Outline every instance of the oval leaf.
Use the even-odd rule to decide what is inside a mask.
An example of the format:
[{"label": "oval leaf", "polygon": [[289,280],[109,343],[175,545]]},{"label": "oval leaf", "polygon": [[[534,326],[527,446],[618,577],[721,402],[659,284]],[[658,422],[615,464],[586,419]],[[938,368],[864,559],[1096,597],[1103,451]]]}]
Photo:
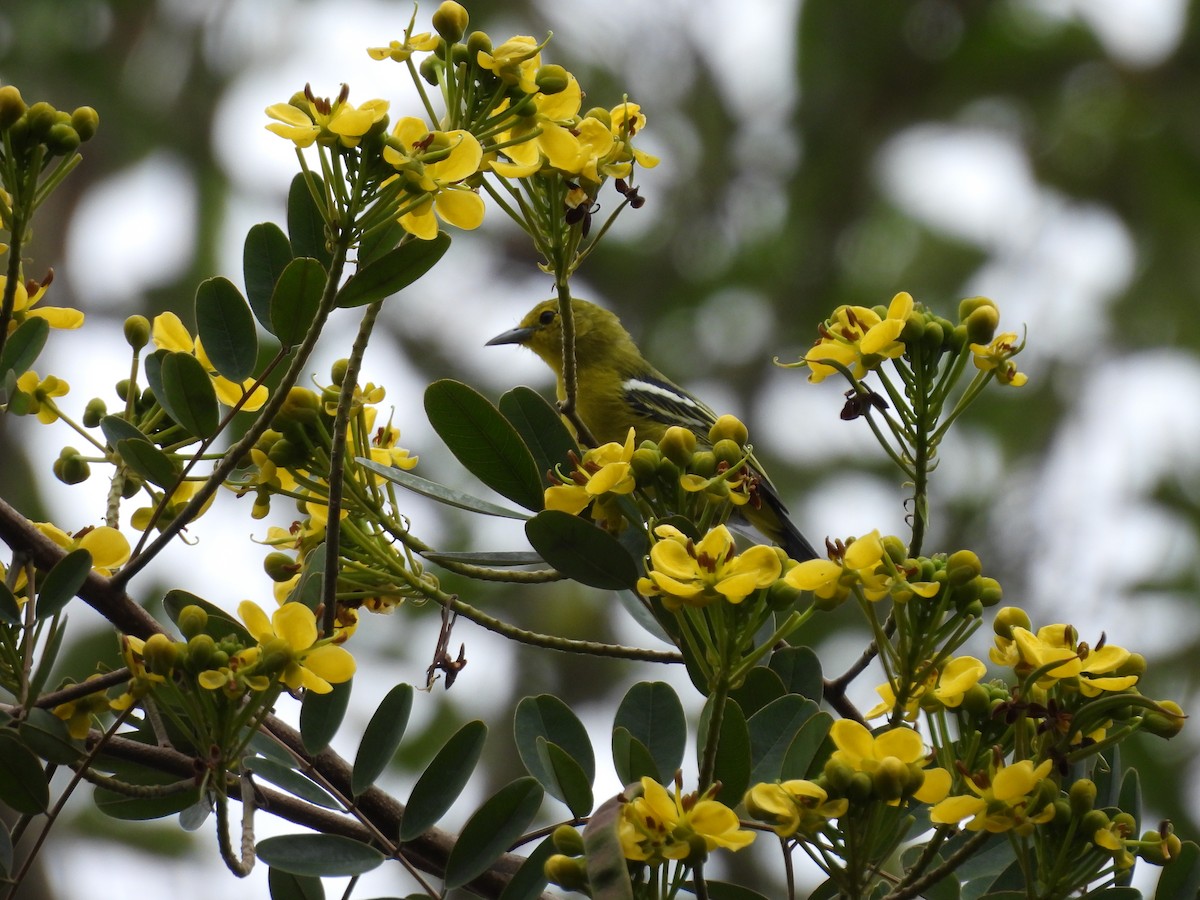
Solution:
[{"label": "oval leaf", "polygon": [[661,682],[641,682],[631,687],[620,703],[614,721],[614,728],[624,728],[649,751],[659,773],[668,779],[682,764],[688,730],[683,708],[678,696],[669,684]]},{"label": "oval leaf", "polygon": [[810,647],[794,647],[788,646],[772,654],[769,663],[769,668],[779,675],[788,692],[801,695],[818,702],[822,699],[823,689],[822,668],[817,654]]},{"label": "oval leaf", "polygon": [[1191,841],[1185,841],[1179,856],[1168,865],[1163,868],[1155,896],[1161,900],[1179,897],[1195,897],[1200,891],[1200,845]]},{"label": "oval leaf", "polygon": [[586,728],[566,703],[554,695],[543,694],[535,697],[527,697],[520,701],[514,715],[514,734],[519,755],[529,773],[546,785],[542,776],[550,774],[540,761],[537,743],[539,738],[556,745],[576,761],[590,783],[595,777],[595,758]]},{"label": "oval leaf", "polygon": [[220,375],[235,382],[241,382],[253,374],[258,358],[258,339],[253,316],[246,300],[232,282],[222,276],[204,280],[197,289],[195,300],[195,312],[198,335],[208,358]]},{"label": "oval leaf", "polygon": [[642,742],[632,736],[626,728],[618,727],[613,730],[612,749],[615,771],[623,784],[630,784],[638,781],[644,776],[661,783],[664,779],[649,751]]},{"label": "oval leaf", "polygon": [[317,316],[326,279],[326,271],[320,262],[310,257],[299,257],[288,263],[277,282],[270,301],[270,314],[273,332],[285,348],[290,348],[301,342]]},{"label": "oval leaf", "polygon": [[255,317],[264,328],[273,333],[270,315],[270,302],[277,282],[284,269],[293,257],[290,244],[285,234],[276,224],[267,222],[255,225],[249,229],[244,245],[243,258],[243,269],[247,298]]},{"label": "oval leaf", "polygon": [[325,230],[325,220],[315,198],[324,196],[324,187],[321,179],[313,174],[297,173],[290,184],[287,206],[287,221],[292,253],[294,257],[309,257],[318,261],[327,269],[332,261],[332,255],[327,245]]},{"label": "oval leaf", "polygon": [[520,837],[537,813],[543,799],[543,790],[534,777],[522,777],[506,785],[489,798],[467,821],[452,848],[446,864],[445,886],[451,889],[463,886],[486,871],[490,865]]},{"label": "oval leaf", "polygon": [[110,448],[115,448],[121,440],[139,440],[150,443],[151,439],[137,427],[120,416],[112,415],[107,415],[100,420],[100,428]]},{"label": "oval leaf", "polygon": [[162,818],[180,813],[196,804],[199,799],[199,792],[193,789],[160,796],[130,796],[101,788],[96,788],[93,797],[98,810],[111,818],[127,821],[145,821]]},{"label": "oval leaf", "polygon": [[633,558],[617,539],[588,520],[559,510],[543,510],[525,523],[526,535],[531,545],[547,563],[569,578],[592,587],[611,590],[632,589],[637,585],[638,568]]},{"label": "oval leaf", "polygon": [[588,880],[593,897],[603,900],[633,900],[633,889],[618,833],[623,801],[619,795],[604,802],[591,817],[583,833]]},{"label": "oval leaf", "polygon": [[347,681],[332,685],[332,690],[323,694],[306,691],[301,704],[300,729],[304,747],[312,755],[326,748],[336,733],[343,719],[349,702],[353,679]]},{"label": "oval leaf", "polygon": [[324,900],[325,896],[321,880],[315,877],[298,875],[278,869],[270,868],[268,875],[268,886],[271,900]]},{"label": "oval leaf", "polygon": [[541,842],[515,873],[501,894],[499,900],[539,900],[548,882],[544,872],[545,861],[557,851],[551,836]]},{"label": "oval leaf", "polygon": [[37,619],[49,619],[62,610],[84,584],[93,564],[91,553],[82,547],[69,553],[58,561],[41,582],[36,608]]},{"label": "oval leaf", "polygon": [[288,766],[264,757],[249,757],[242,760],[243,768],[297,797],[319,806],[330,809],[341,809],[341,804],[323,788],[303,774]]},{"label": "oval leaf", "polygon": [[198,606],[207,613],[208,619],[203,632],[218,642],[232,635],[242,644],[252,646],[257,642],[241,622],[224,610],[190,592],[176,589],[168,592],[165,596],[163,602],[164,609],[172,622],[178,625],[180,613],[189,605]]},{"label": "oval leaf", "polygon": [[787,694],[786,688],[778,675],[767,666],[755,666],[748,671],[741,686],[730,692],[730,696],[737,701],[748,719],[771,702]]},{"label": "oval leaf", "polygon": [[440,232],[431,240],[410,240],[391,250],[375,261],[368,264],[351,277],[338,293],[335,303],[339,307],[345,308],[366,305],[383,299],[398,292],[421,278],[442,258],[449,248],[452,239],[444,232]]},{"label": "oval leaf", "polygon": [[[719,781],[722,786],[715,798],[731,806],[736,806],[749,786],[751,769],[751,754],[750,739],[746,720],[740,708],[735,701],[727,699],[717,738],[716,760],[713,775],[714,781]],[[702,713],[698,734],[709,735],[709,718],[711,714],[711,703],[708,703]],[[702,758],[706,752],[704,746],[698,746],[698,756]]]},{"label": "oval leaf", "polygon": [[36,708],[29,710],[28,718],[19,725],[19,734],[22,742],[42,759],[60,765],[69,765],[79,760],[84,754],[81,741],[76,741],[69,736],[66,723],[48,710]]},{"label": "oval leaf", "polygon": [[542,766],[549,775],[548,781],[538,780],[548,792],[565,803],[576,818],[582,818],[591,811],[593,803],[592,783],[593,777],[586,774],[578,761],[556,744],[549,742],[542,736],[536,740],[539,760]]},{"label": "oval leaf", "polygon": [[22,621],[21,609],[12,591],[4,582],[0,581],[0,622],[7,625],[19,625]]},{"label": "oval leaf", "polygon": [[823,763],[827,755],[823,750],[832,724],[832,718],[829,714],[821,712],[813,716],[804,723],[789,746],[782,763],[780,774],[781,780],[800,779],[807,778],[817,762]]},{"label": "oval leaf", "polygon": [[578,445],[556,409],[537,392],[526,386],[519,386],[503,394],[498,404],[499,410],[514,427],[533,456],[539,473],[545,478],[546,473],[567,462],[569,452],[579,452]]},{"label": "oval leaf", "polygon": [[806,722],[820,712],[817,703],[795,694],[787,694],[770,703],[750,717],[747,723],[750,738],[752,770],[751,783],[772,782],[780,779],[784,761],[795,739]]},{"label": "oval leaf", "polygon": [[450,738],[425,769],[412,790],[401,823],[399,836],[401,841],[413,840],[434,825],[446,812],[461,793],[480,758],[488,728],[482,721],[474,720],[465,724]]},{"label": "oval leaf", "polygon": [[46,343],[49,331],[49,323],[44,317],[30,316],[8,336],[0,356],[0,378],[11,370],[15,376],[19,377],[31,368]]},{"label": "oval leaf", "polygon": [[219,412],[216,394],[212,380],[198,359],[188,352],[168,352],[160,358],[161,393],[155,392],[156,398],[171,417],[192,435],[203,438],[209,437],[216,433],[219,423]]},{"label": "oval leaf", "polygon": [[357,876],[372,870],[381,864],[385,858],[381,852],[372,847],[344,836],[331,834],[295,834],[268,838],[258,842],[255,849],[257,856],[273,868],[299,875],[322,877],[336,877]]},{"label": "oval leaf", "polygon": [[46,811],[49,803],[49,789],[43,769],[36,755],[22,743],[16,732],[4,727],[0,732],[0,800],[19,813],[28,814],[38,814]]},{"label": "oval leaf", "polygon": [[527,509],[538,510],[544,506],[542,480],[533,458],[515,429],[485,397],[463,383],[448,379],[432,383],[426,390],[424,400],[427,417],[437,433],[464,467],[490,488]]},{"label": "oval leaf", "polygon": [[359,745],[352,772],[351,782],[353,795],[357,796],[370,787],[388,765],[398,749],[404,734],[413,703],[413,687],[407,684],[399,684],[392,688],[380,704],[368,724]]},{"label": "oval leaf", "polygon": [[143,437],[137,439],[125,438],[117,441],[115,449],[127,466],[144,479],[164,489],[170,489],[175,485],[181,470],[171,458],[155,445],[151,443]]}]

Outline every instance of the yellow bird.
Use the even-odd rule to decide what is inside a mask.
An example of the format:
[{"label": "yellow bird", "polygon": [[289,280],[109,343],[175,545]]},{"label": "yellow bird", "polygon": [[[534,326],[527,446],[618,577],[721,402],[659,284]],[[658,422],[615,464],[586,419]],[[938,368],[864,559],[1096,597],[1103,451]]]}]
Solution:
[{"label": "yellow bird", "polygon": [[[717,416],[711,408],[665,376],[646,360],[616,315],[589,302],[576,299],[572,301],[578,383],[577,413],[599,443],[623,442],[631,426],[635,429],[637,441],[659,441],[669,426],[685,426],[705,442]],[[517,344],[529,348],[555,372],[559,400],[565,397],[563,378],[563,339],[558,300],[541,301],[523,318],[519,326],[490,339],[486,345]],[[752,524],[799,562],[817,557],[815,550],[790,520],[780,496],[753,455],[748,462],[758,481],[759,506],[748,505],[741,511]]]}]

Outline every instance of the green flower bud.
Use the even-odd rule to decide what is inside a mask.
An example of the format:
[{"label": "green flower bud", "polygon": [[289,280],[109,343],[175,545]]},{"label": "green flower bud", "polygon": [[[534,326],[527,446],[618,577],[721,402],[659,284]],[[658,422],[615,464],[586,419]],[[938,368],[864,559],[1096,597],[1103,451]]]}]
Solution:
[{"label": "green flower bud", "polygon": [[1082,816],[1080,822],[1080,833],[1085,836],[1088,840],[1092,840],[1094,835],[1099,831],[1108,829],[1110,822],[1109,816],[1102,809],[1092,809]]},{"label": "green flower bud", "polygon": [[638,485],[643,486],[653,481],[657,473],[657,469],[662,457],[655,445],[649,448],[643,447],[635,450],[630,462],[634,477]]},{"label": "green flower bud", "polygon": [[[437,86],[439,82],[439,72],[444,68],[444,62],[435,56],[431,55],[425,57],[421,62],[419,66],[419,73],[422,79],[432,86]],[[456,45],[456,48],[462,45]]]},{"label": "green flower bud", "polygon": [[52,465],[52,471],[57,478],[64,483],[70,485],[78,484],[87,480],[90,475],[90,466],[80,455],[78,450],[72,447],[64,447],[59,456]]},{"label": "green flower bud", "polygon": [[45,140],[48,154],[52,156],[67,156],[75,152],[81,143],[80,136],[70,124],[60,122],[51,126],[47,133]]},{"label": "green flower bud", "polygon": [[987,309],[996,310],[996,304],[991,299],[981,296],[976,296],[961,300],[958,307],[958,317],[960,322],[964,322],[976,311],[982,309]]},{"label": "green flower bud", "polygon": [[549,64],[540,67],[535,75],[535,83],[543,95],[553,95],[561,92],[569,86],[569,74],[565,68],[559,65]]},{"label": "green flower bud", "polygon": [[90,399],[85,407],[82,417],[82,423],[84,427],[91,428],[98,427],[101,420],[107,413],[107,408],[105,402],[99,397]]},{"label": "green flower bud", "polygon": [[724,438],[714,444],[712,452],[718,463],[724,463],[731,468],[738,465],[742,460],[744,454],[741,446],[732,439]]},{"label": "green flower bud", "polygon": [[898,536],[892,535],[887,535],[882,537],[882,544],[885,555],[894,563],[898,565],[904,564],[907,560],[907,548]]},{"label": "green flower bud", "polygon": [[[909,766],[897,758],[889,756],[884,758],[873,773],[871,780],[875,797],[885,802],[899,799],[905,795],[909,780]],[[922,773],[921,780],[925,777]]]},{"label": "green flower bud", "polygon": [[77,133],[81,141],[86,142],[93,137],[98,129],[99,119],[97,111],[89,106],[82,106],[77,108],[71,113],[70,122]]},{"label": "green flower bud", "polygon": [[291,555],[279,551],[275,551],[268,554],[264,560],[264,569],[270,578],[277,583],[286,582],[295,576],[300,570],[301,566]]},{"label": "green flower bud", "polygon": [[164,676],[168,675],[181,661],[183,645],[171,640],[167,635],[160,633],[154,633],[145,642],[142,654],[146,669],[153,674]]},{"label": "green flower bud", "polygon": [[968,343],[968,335],[966,327],[962,325],[957,325],[946,331],[943,346],[946,351],[954,355],[958,355]]},{"label": "green flower bud", "polygon": [[606,128],[611,130],[612,124],[610,111],[602,107],[593,107],[585,113],[584,118],[592,118],[597,120],[604,124]]},{"label": "green flower bud", "polygon": [[961,615],[967,618],[982,618],[984,606],[979,599],[974,599],[967,603],[956,608]]},{"label": "green flower bud", "polygon": [[6,85],[0,88],[0,130],[7,130],[26,113],[27,107],[18,89],[12,85]]},{"label": "green flower bud", "polygon": [[349,359],[342,358],[335,361],[331,367],[331,383],[341,389],[347,372],[349,367]]},{"label": "green flower bud", "polygon": [[203,633],[208,623],[209,616],[206,610],[196,604],[189,604],[180,611],[177,624],[182,634],[189,640]]},{"label": "green flower bud", "polygon": [[1118,667],[1114,674],[1120,676],[1135,675],[1139,677],[1144,675],[1147,667],[1145,657],[1139,653],[1130,653],[1129,657],[1122,665]]},{"label": "green flower bud", "polygon": [[714,445],[723,440],[731,440],[740,447],[745,445],[748,440],[748,431],[745,425],[735,416],[726,414],[719,417],[710,428],[709,435],[709,441]]},{"label": "green flower bud", "polygon": [[1182,850],[1182,843],[1178,836],[1170,831],[1165,837],[1157,830],[1148,830],[1141,835],[1141,845],[1137,850],[1137,855],[1148,863],[1162,867],[1178,858]]},{"label": "green flower bud", "polygon": [[768,589],[766,600],[768,606],[772,611],[779,612],[792,608],[803,594],[801,590],[792,586],[781,578],[776,580]]},{"label": "green flower bud", "polygon": [[133,399],[136,400],[138,395],[136,385],[129,379],[122,379],[115,384],[115,391],[119,399],[123,402],[129,402],[131,392],[134,393]]},{"label": "green flower bud", "polygon": [[469,22],[469,16],[467,10],[460,4],[451,0],[445,0],[433,14],[431,19],[433,27],[446,42],[452,44],[460,40],[465,33]]},{"label": "green flower bud", "polygon": [[57,121],[57,110],[51,105],[44,101],[39,101],[28,108],[24,117],[28,125],[28,135],[31,140],[38,143],[44,141],[50,130]]},{"label": "green flower bud", "polygon": [[126,319],[123,327],[125,339],[130,347],[135,350],[140,350],[149,343],[152,335],[151,322],[143,315],[133,315]]},{"label": "green flower bud", "polygon": [[292,662],[293,658],[291,648],[283,638],[274,638],[267,641],[262,647],[260,659],[260,664],[264,672],[273,674],[281,672]]},{"label": "green flower bud", "polygon": [[470,61],[473,65],[477,65],[479,52],[486,52],[490,54],[493,49],[493,44],[489,35],[481,31],[475,31],[468,36],[466,44]]},{"label": "green flower bud", "polygon": [[973,718],[978,719],[988,715],[991,697],[986,687],[976,683],[969,688],[964,694],[960,708]]},{"label": "green flower bud", "polygon": [[1142,726],[1145,731],[1160,737],[1168,739],[1177,735],[1182,729],[1187,718],[1182,709],[1177,703],[1169,700],[1157,701],[1159,709],[1149,711],[1143,716]]},{"label": "green flower bud", "polygon": [[979,579],[979,599],[983,606],[989,608],[997,604],[1002,600],[1003,592],[999,583],[996,579],[986,576]]},{"label": "green flower bud", "polygon": [[825,764],[823,770],[823,775],[828,785],[829,794],[837,796],[846,796],[850,788],[851,782],[855,774],[855,770],[844,764],[836,761],[831,757]]},{"label": "green flower bud", "polygon": [[953,586],[963,585],[982,574],[982,565],[978,557],[972,550],[960,550],[950,555],[946,562],[949,584]]},{"label": "green flower bud", "polygon": [[585,859],[576,859],[560,854],[554,854],[547,859],[544,865],[544,873],[547,880],[569,891],[584,892],[587,888],[588,883]]},{"label": "green flower bud", "polygon": [[121,492],[122,499],[130,499],[136,495],[142,488],[144,484],[142,478],[135,473],[126,470],[124,483]]},{"label": "green flower bud", "polygon": [[659,448],[662,455],[681,468],[687,468],[696,449],[697,440],[696,435],[688,429],[678,426],[670,426],[659,441]]},{"label": "green flower bud", "polygon": [[690,472],[705,478],[712,478],[717,472],[717,458],[713,452],[708,450],[702,450],[693,454],[687,467]]},{"label": "green flower bud", "polygon": [[195,635],[188,640],[186,650],[186,656],[184,664],[188,671],[194,674],[212,668],[210,664],[217,651],[215,641],[209,634],[201,633]]},{"label": "green flower bud", "polygon": [[556,849],[567,856],[576,857],[582,856],[584,852],[584,844],[582,836],[576,828],[565,824],[555,829],[552,835],[552,839]]},{"label": "green flower bud", "polygon": [[[292,387],[273,424],[282,431],[286,425],[295,424],[306,426],[316,423],[323,412],[323,399],[310,389],[299,387]],[[336,403],[337,396],[335,391],[333,398]]]},{"label": "green flower bud", "polygon": [[852,776],[846,791],[846,797],[853,803],[864,803],[872,799],[873,783],[871,776],[865,772],[855,772]]},{"label": "green flower bud", "polygon": [[268,452],[268,458],[278,466],[285,468],[301,468],[308,459],[308,454],[304,448],[285,438],[281,438],[274,443]]},{"label": "green flower bud", "polygon": [[962,321],[967,333],[967,338],[970,343],[987,344],[992,340],[999,325],[999,313],[994,305],[983,305],[972,310]]},{"label": "green flower bud", "polygon": [[1084,778],[1074,782],[1069,789],[1069,800],[1072,813],[1077,817],[1082,817],[1094,808],[1098,788],[1092,780]]},{"label": "green flower bud", "polygon": [[1071,804],[1066,798],[1060,797],[1054,801],[1054,807],[1055,813],[1053,821],[1054,826],[1060,829],[1068,827],[1073,818]]},{"label": "green flower bud", "polygon": [[945,336],[945,332],[941,324],[936,321],[927,321],[921,337],[921,343],[928,349],[936,351],[941,349]]},{"label": "green flower bud", "polygon": [[1012,629],[1016,627],[1031,629],[1031,622],[1026,612],[1018,607],[1005,607],[997,613],[993,625],[994,632],[999,636],[1011,640],[1013,636]]}]

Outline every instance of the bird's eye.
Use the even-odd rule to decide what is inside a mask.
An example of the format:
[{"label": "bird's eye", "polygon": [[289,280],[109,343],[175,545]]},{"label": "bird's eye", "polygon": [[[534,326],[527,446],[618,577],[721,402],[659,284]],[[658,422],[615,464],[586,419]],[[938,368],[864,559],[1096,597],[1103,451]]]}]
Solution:
[{"label": "bird's eye", "polygon": [[539,318],[539,323],[543,326],[549,325],[556,318],[556,312],[553,310],[547,310],[542,312]]}]

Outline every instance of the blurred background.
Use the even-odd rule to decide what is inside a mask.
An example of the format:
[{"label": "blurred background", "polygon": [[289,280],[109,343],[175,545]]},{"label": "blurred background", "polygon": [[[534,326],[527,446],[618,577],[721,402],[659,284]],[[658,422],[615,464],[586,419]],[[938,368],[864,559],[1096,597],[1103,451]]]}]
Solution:
[{"label": "blurred background", "polygon": [[[1028,331],[1024,389],[990,391],[942,448],[929,550],[972,548],[1036,625],[1071,620],[1091,644],[1102,636],[1149,657],[1143,692],[1196,709],[1200,496],[1200,19],[1187,0],[921,0],[881,4],[864,0],[511,0],[468,3],[473,25],[500,41],[513,34],[556,35],[544,57],[577,73],[590,105],[613,106],[627,93],[650,117],[640,145],[663,161],[639,176],[645,208],[626,212],[582,272],[574,292],[616,310],[655,364],[717,407],[742,416],[763,459],[809,538],[904,530],[903,487],[861,422],[840,422],[840,388],[773,365],[798,358],[815,338],[815,325],[839,304],[883,305],[900,289],[952,318],[959,298],[983,294],[999,303],[1003,330]],[[80,166],[41,214],[25,275],[56,271],[47,304],[80,307],[89,319],[83,331],[58,335],[37,367],[72,383],[66,406],[77,411],[128,373],[121,324],[128,314],[190,309],[196,284],[219,273],[241,284],[241,245],[249,225],[283,219],[286,188],[297,166],[290,144],[266,132],[263,109],[311,83],[316,95],[390,100],[392,119],[416,109],[403,66],[370,61],[364,50],[401,36],[412,6],[362,0],[0,0],[0,81],[61,108],[94,105],[102,123]],[[482,347],[552,289],[519,231],[494,214],[477,233],[461,234],[435,273],[388,302],[363,377],[386,386],[396,422],[423,475],[478,491],[425,423],[420,394],[433,378],[460,377],[493,397],[519,382],[550,390],[550,376],[533,356],[515,347]],[[465,642],[468,665],[451,691],[418,696],[408,739],[388,784],[402,800],[433,751],[464,719],[482,717],[492,727],[486,762],[465,800],[478,800],[518,772],[509,716],[521,694],[560,694],[588,721],[603,769],[614,705],[635,680],[671,680],[694,715],[700,702],[680,673],[516,649],[463,621],[450,643]],[[187,835],[175,825],[114,823],[76,802],[44,852],[48,895],[66,899],[171,894],[181,900],[220,892],[228,899],[266,896],[264,867],[242,883],[222,873],[209,826]],[[135,596],[153,608],[168,587],[183,587],[231,609],[243,598],[271,599],[258,546],[267,526],[229,497],[135,585]],[[29,515],[74,530],[102,519],[104,479],[69,489],[51,480],[50,463],[73,436],[30,420],[0,419],[0,492]],[[607,595],[565,585],[502,591],[446,579],[446,585],[490,613],[540,631],[653,646]],[[397,680],[422,685],[437,637],[437,610],[408,608],[359,629],[355,707],[338,750],[351,755],[371,709]],[[1173,742],[1138,742],[1127,760],[1142,769],[1149,820],[1170,816],[1184,837],[1200,836],[1194,761],[1200,738],[1191,728]],[[413,498],[413,532],[443,549],[521,549],[520,529],[461,519]],[[841,672],[866,642],[850,608],[816,620],[811,635],[831,676]],[[110,633],[80,608],[67,673],[115,650]],[[347,350],[358,321],[352,309],[336,315],[314,366],[320,380]],[[391,871],[370,876],[363,897],[412,890]],[[871,706],[876,678],[868,672],[852,696]],[[985,628],[967,648],[983,656],[991,638]],[[596,795],[618,789],[609,766]],[[260,815],[262,835],[286,829]],[[437,3],[417,13],[420,32]]]}]

